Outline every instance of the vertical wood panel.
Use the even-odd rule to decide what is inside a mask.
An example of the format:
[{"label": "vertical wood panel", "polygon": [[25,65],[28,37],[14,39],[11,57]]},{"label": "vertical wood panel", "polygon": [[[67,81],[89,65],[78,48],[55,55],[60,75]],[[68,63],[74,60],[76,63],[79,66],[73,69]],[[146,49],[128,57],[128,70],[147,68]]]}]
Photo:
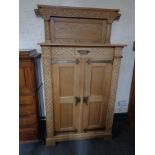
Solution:
[{"label": "vertical wood panel", "polygon": [[100,66],[94,66],[93,68],[92,66],[91,79],[91,90],[90,94],[93,95],[101,95],[103,91],[103,85],[104,75],[105,77],[104,73],[105,75],[104,71],[104,67]]},{"label": "vertical wood panel", "polygon": [[[19,103],[19,138],[20,142],[28,141],[33,140],[38,140],[39,138],[39,122],[38,109],[37,94],[35,91],[37,86],[36,86],[35,67],[34,56],[32,60],[31,53],[32,55],[34,51],[22,51],[24,52],[20,52],[19,59]],[[37,54],[36,51],[35,54]]]},{"label": "vertical wood panel", "polygon": [[69,66],[63,67],[63,66],[61,67],[60,65],[60,72],[59,70],[60,78],[60,96],[73,96],[74,86],[73,88],[74,84],[74,77],[75,75],[74,70],[74,66]]},{"label": "vertical wood panel", "polygon": [[55,112],[54,110],[55,124],[55,130],[56,132],[63,131],[68,131],[76,129],[79,129],[79,105],[75,105],[75,97],[79,95],[79,76],[78,78],[79,72],[79,67],[78,65],[73,63],[74,64],[53,64],[52,66],[53,70],[52,75],[53,73],[53,92],[54,102],[54,106]]},{"label": "vertical wood panel", "polygon": [[70,104],[64,103],[66,104],[61,104],[60,109],[61,109],[60,112],[60,126],[61,124],[60,128],[74,127],[73,126],[73,104],[72,103]]},{"label": "vertical wood panel", "polygon": [[57,65],[52,65],[52,69],[53,81],[53,93],[54,109],[54,118],[55,130],[59,130],[60,128],[60,100],[59,96],[60,92],[59,88],[60,90],[59,81],[60,83],[59,79],[60,81],[59,72],[59,65],[55,64]]},{"label": "vertical wood panel", "polygon": [[105,127],[105,123],[107,111],[108,99],[110,92],[111,75],[112,69],[112,64],[104,63],[95,63],[91,64],[85,64],[85,96],[89,96],[88,105],[84,104],[84,108],[83,111],[84,115],[83,124],[83,128],[87,128],[88,129],[96,127],[103,128]]}]

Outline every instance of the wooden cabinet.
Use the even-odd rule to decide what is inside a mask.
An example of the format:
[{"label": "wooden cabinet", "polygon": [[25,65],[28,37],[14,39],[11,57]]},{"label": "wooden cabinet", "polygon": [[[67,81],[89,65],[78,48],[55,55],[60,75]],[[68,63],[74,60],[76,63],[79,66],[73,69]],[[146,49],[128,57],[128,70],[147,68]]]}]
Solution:
[{"label": "wooden cabinet", "polygon": [[19,57],[19,128],[20,134],[19,132],[20,142],[24,141],[35,140],[39,139],[39,125],[38,106],[36,90],[35,65],[34,59],[39,56],[39,54],[36,54],[36,52],[32,50],[28,51],[23,50],[25,51],[21,51]]},{"label": "wooden cabinet", "polygon": [[65,7],[61,7],[38,5],[38,9],[35,10],[36,14],[43,17],[45,26],[45,43],[41,43],[40,45],[42,49],[42,57],[44,81],[45,100],[46,108],[46,123],[47,131],[46,144],[53,144],[59,141],[84,139],[97,138],[103,138],[107,139],[112,137],[112,129],[114,109],[119,71],[122,55],[122,50],[125,45],[115,44],[110,44],[110,38],[112,22],[120,17],[119,10],[117,9],[101,9],[85,8]]}]

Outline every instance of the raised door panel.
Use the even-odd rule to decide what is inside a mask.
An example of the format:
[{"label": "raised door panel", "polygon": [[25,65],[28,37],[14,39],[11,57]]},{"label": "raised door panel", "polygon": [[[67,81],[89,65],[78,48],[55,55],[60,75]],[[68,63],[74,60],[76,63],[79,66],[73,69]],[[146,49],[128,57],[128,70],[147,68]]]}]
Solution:
[{"label": "raised door panel", "polygon": [[101,63],[96,61],[96,63],[85,63],[85,74],[84,93],[84,98],[85,98],[83,106],[83,129],[84,131],[99,130],[104,130],[105,126],[106,117],[107,111],[108,100],[110,91],[111,75],[112,71],[112,64],[110,63]]},{"label": "raised door panel", "polygon": [[79,127],[79,104],[76,104],[76,97],[79,97],[79,86],[80,80],[79,76],[80,72],[80,68],[79,64],[77,64],[73,62],[74,63],[68,63],[54,64],[52,65],[53,85],[53,90],[54,108],[54,112],[55,130],[55,134],[59,133],[68,132],[77,132]]}]

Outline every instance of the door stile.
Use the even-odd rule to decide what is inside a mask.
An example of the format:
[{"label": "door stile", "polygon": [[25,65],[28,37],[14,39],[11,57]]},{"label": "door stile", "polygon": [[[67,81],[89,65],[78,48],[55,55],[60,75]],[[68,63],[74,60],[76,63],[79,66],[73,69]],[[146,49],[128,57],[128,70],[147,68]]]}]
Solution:
[{"label": "door stile", "polygon": [[[90,90],[91,76],[91,64],[88,64],[86,59],[85,58],[84,70],[85,74],[84,75],[84,97],[90,96]],[[86,103],[83,103],[83,113],[82,111],[83,115],[83,129],[82,127],[83,131],[86,127],[87,129],[89,118],[88,119],[89,110],[89,104],[87,106]],[[89,98],[88,101],[89,102]]]},{"label": "door stile", "polygon": [[79,113],[81,101],[80,99],[80,101],[76,106],[76,97],[80,97],[81,100],[80,90],[80,75],[79,77],[80,73],[80,69],[81,65],[79,62],[79,64],[75,64],[74,67],[75,68],[74,79],[75,84],[74,85],[74,101],[73,105],[74,103],[73,108],[73,124],[75,129],[77,129],[77,132],[80,132],[80,121],[79,116],[78,118],[80,111]]},{"label": "door stile", "polygon": [[53,81],[53,89],[54,87],[53,92],[54,105],[57,105],[55,106],[54,107],[54,116],[58,119],[56,120],[55,118],[54,122],[55,126],[55,130],[58,131],[60,128],[60,106],[59,102],[60,104],[59,94],[60,90],[59,87],[60,89],[59,84],[59,78],[60,80],[59,75],[59,65],[58,64],[52,65],[52,72],[54,76],[53,79],[52,83]]},{"label": "door stile", "polygon": [[80,106],[80,111],[79,109],[80,113],[79,118],[80,122],[79,129],[79,133],[83,132],[82,131],[83,121],[83,104],[84,90],[84,72],[85,70],[84,69],[85,59],[81,58],[79,59],[80,61],[80,75],[79,73],[80,81],[80,95],[81,99]]}]

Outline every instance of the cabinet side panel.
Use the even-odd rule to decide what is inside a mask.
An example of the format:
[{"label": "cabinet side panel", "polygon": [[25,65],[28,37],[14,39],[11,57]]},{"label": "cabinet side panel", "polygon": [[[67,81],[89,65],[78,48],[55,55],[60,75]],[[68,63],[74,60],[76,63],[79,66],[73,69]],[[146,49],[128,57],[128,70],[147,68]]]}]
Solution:
[{"label": "cabinet side panel", "polygon": [[119,73],[120,66],[121,60],[121,58],[122,48],[115,48],[115,53],[113,65],[112,75],[111,86],[110,95],[108,107],[107,111],[106,124],[106,132],[111,132],[112,128],[113,120],[114,111],[115,103],[117,88]]},{"label": "cabinet side panel", "polygon": [[42,59],[43,67],[44,83],[45,100],[46,110],[46,123],[47,137],[52,137],[54,134],[53,116],[53,111],[54,111],[53,107],[52,92],[52,84],[51,67],[51,60],[50,47],[42,47]]}]

